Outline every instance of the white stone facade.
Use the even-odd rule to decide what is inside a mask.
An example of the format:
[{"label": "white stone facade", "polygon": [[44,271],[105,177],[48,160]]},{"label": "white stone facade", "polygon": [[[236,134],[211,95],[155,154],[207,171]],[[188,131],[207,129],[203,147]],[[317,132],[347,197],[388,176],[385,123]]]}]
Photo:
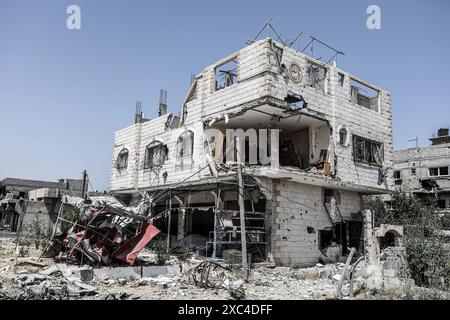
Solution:
[{"label": "white stone facade", "polygon": [[[421,196],[430,195],[433,197],[437,194],[439,208],[450,212],[450,143],[446,142],[423,147],[418,147],[395,151],[394,169],[395,168],[394,174],[396,189],[404,192],[416,194]],[[434,189],[429,181],[435,181],[437,185]]]},{"label": "white stone facade", "polygon": [[[359,211],[361,194],[385,193],[394,189],[391,97],[388,92],[333,66],[327,65],[270,39],[265,39],[256,42],[204,69],[194,81],[181,110],[181,120],[170,113],[151,120],[134,124],[116,132],[112,158],[111,191],[118,195],[134,195],[165,189],[180,183],[213,183],[217,177],[208,167],[208,147],[205,130],[211,127],[223,131],[228,128],[280,129],[280,145],[271,151],[272,164],[268,165],[250,165],[243,167],[246,173],[257,178],[268,201],[266,229],[270,235],[267,251],[278,265],[307,265],[317,262],[321,256],[319,248],[319,231],[334,227],[325,204],[326,190],[335,190],[340,214],[344,220],[352,220]],[[231,59],[236,62],[236,79],[223,89],[216,89],[216,72]],[[166,144],[168,151],[167,158],[161,166],[146,166],[146,148],[157,143]],[[177,142],[180,136],[189,131],[193,133],[193,145],[192,156],[180,157]],[[377,92],[377,96],[369,98],[352,93],[351,85],[354,81]],[[364,157],[364,161],[355,159],[354,138],[361,137],[366,149],[357,157]],[[128,149],[128,162],[126,167],[119,169],[117,164],[119,152]],[[217,163],[218,178],[234,174]],[[283,143],[295,146],[295,156],[280,149]],[[302,107],[289,109],[297,104],[303,103]],[[370,108],[359,103],[370,103]],[[341,128],[345,134],[340,136]]]}]

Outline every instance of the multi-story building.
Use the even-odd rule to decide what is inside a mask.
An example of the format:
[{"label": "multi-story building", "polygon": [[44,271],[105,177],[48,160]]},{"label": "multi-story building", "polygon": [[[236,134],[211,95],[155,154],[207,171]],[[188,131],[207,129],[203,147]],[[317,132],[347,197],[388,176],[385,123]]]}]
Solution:
[{"label": "multi-story building", "polygon": [[418,147],[395,151],[394,154],[394,177],[396,189],[408,193],[414,194],[420,197],[431,197],[437,199],[437,204],[442,211],[450,211],[450,177],[449,173],[450,163],[450,142],[449,129],[441,128],[436,135],[430,138],[431,145],[424,147]]},{"label": "multi-story building", "polygon": [[181,108],[180,116],[167,112],[163,93],[158,118],[145,120],[139,111],[134,124],[115,133],[110,189],[116,196],[129,203],[143,202],[151,205],[150,214],[159,228],[179,241],[193,234],[204,235],[209,254],[220,255],[220,248],[240,242],[239,211],[234,139],[227,129],[235,129],[234,134],[240,136],[243,168],[247,244],[258,249],[254,251],[280,265],[303,266],[315,263],[323,257],[323,250],[333,242],[340,244],[345,254],[348,246],[359,247],[362,227],[360,209],[361,195],[382,194],[394,189],[391,98],[388,92],[332,65],[326,64],[271,39],[263,39],[255,42],[205,68],[193,81]]}]

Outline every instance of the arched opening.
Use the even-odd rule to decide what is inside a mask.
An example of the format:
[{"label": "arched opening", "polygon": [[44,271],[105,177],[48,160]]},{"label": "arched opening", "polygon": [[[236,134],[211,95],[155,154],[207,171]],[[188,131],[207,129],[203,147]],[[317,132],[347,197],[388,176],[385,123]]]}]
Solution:
[{"label": "arched opening", "polygon": [[339,143],[340,145],[345,146],[348,144],[348,130],[344,127],[339,130]]},{"label": "arched opening", "polygon": [[177,140],[177,159],[186,158],[192,158],[193,154],[194,138],[194,134],[191,130],[187,130],[180,135]]},{"label": "arched opening", "polygon": [[116,163],[116,167],[118,170],[122,170],[127,168],[128,164],[128,161],[129,153],[128,149],[124,149],[120,151],[117,157]]},{"label": "arched opening", "polygon": [[154,142],[149,145],[146,148],[144,164],[144,167],[148,168],[163,165],[164,163],[168,158],[168,147],[160,142]]},{"label": "arched opening", "polygon": [[399,239],[401,236],[394,230],[390,230],[389,232],[388,230],[382,238],[380,238],[380,249],[383,250],[389,247],[392,247],[399,246]]}]

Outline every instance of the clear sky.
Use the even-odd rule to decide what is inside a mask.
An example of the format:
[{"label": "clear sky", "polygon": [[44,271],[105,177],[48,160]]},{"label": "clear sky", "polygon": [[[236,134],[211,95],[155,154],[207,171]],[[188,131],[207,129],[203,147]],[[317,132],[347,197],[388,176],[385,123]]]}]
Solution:
[{"label": "clear sky", "polygon": [[[420,145],[426,145],[431,134],[439,128],[450,125],[450,1],[376,1],[355,0],[331,1],[242,1],[185,0],[181,1],[107,0],[44,0],[38,1],[0,0],[0,177],[16,177],[53,180],[64,177],[79,178],[83,169],[88,170],[94,189],[108,189],[114,131],[132,124],[136,99],[142,101],[145,117],[155,117],[160,88],[168,89],[169,110],[177,113],[190,83],[190,74],[201,72],[204,67],[245,46],[245,41],[254,37],[266,20],[272,15],[274,25],[283,38],[292,38],[302,30],[301,48],[305,45],[309,36],[313,35],[347,53],[338,62],[338,66],[391,92],[393,105],[394,142],[396,148],[414,146],[408,140],[418,136]],[[66,25],[66,9],[71,3],[81,7],[81,30],[67,30]],[[381,30],[370,30],[366,28],[367,8],[372,3],[381,7]]]}]

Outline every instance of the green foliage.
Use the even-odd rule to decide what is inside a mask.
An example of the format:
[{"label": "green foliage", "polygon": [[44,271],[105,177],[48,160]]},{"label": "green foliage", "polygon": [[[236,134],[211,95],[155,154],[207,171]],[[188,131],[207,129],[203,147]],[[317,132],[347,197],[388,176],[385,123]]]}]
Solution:
[{"label": "green foliage", "polygon": [[21,246],[29,246],[31,244],[31,240],[26,238],[19,238],[18,244]]},{"label": "green foliage", "polygon": [[74,209],[66,206],[63,211],[61,215],[61,219],[59,223],[59,227],[62,232],[66,231],[67,230],[71,227],[72,227],[74,223],[78,218],[78,212]]},{"label": "green foliage", "polygon": [[164,265],[166,262],[170,257],[169,252],[168,254],[167,249],[166,242],[161,240],[157,243],[156,247],[157,259],[157,264],[160,265]]},{"label": "green foliage", "polygon": [[380,198],[365,199],[362,204],[363,208],[372,210],[375,215],[375,221],[379,223],[398,225],[403,225],[405,232],[404,243],[406,247],[407,259],[411,276],[419,286],[433,287],[445,289],[449,289],[450,279],[450,251],[448,245],[439,234],[439,230],[443,229],[447,222],[439,216],[437,208],[434,201],[427,199],[424,200],[402,193],[397,192],[392,195],[392,202],[386,205]]},{"label": "green foliage", "polygon": [[423,200],[412,197],[404,193],[396,192],[392,195],[392,199],[390,205],[386,205],[380,198],[376,198],[364,199],[362,205],[364,209],[371,209],[375,215],[375,221],[381,223],[408,226],[422,226],[426,228],[437,229],[441,228],[441,220],[437,214],[437,208],[432,200]]},{"label": "green foliage", "polygon": [[49,241],[48,239],[42,239],[40,243],[41,248],[44,249],[47,245]]},{"label": "green foliage", "polygon": [[448,213],[444,214],[441,218],[441,220],[442,228],[446,230],[450,230],[450,214]]}]

